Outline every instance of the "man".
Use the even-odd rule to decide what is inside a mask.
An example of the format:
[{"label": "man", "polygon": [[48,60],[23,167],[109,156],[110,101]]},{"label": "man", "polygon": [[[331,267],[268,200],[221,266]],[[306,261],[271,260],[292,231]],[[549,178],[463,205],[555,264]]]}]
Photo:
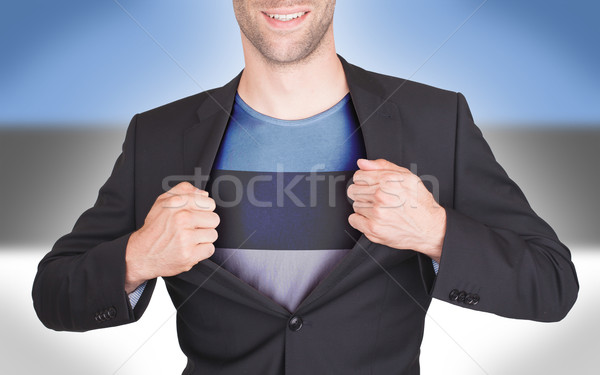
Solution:
[{"label": "man", "polygon": [[149,302],[157,277],[163,277],[178,314],[177,326],[181,348],[189,359],[184,374],[419,374],[418,359],[425,315],[432,297],[467,308],[515,318],[552,321],[563,319],[577,298],[578,282],[569,252],[549,226],[533,212],[520,190],[497,163],[472,118],[463,95],[363,70],[336,55],[332,23],[335,1],[232,1],[240,28],[246,68],[226,85],[135,116],[128,128],[122,151],[94,206],[81,215],[71,233],[60,238],[40,263],[32,293],[37,314],[47,328],[82,331],[138,321]]}]

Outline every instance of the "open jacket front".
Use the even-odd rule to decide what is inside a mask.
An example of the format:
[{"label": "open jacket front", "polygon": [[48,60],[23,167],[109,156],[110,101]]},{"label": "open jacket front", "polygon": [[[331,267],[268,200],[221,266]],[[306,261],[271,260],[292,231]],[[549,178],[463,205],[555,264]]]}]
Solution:
[{"label": "open jacket front", "polygon": [[[400,250],[374,243],[361,234],[353,248],[292,313],[207,258],[187,272],[164,279],[176,309],[179,344],[189,360],[183,374],[419,374],[418,360],[425,315],[432,297],[468,308],[515,318],[551,321],[563,319],[577,297],[578,283],[569,252],[549,226],[533,212],[522,193],[496,161],[472,118],[463,95],[363,70],[341,58],[369,159],[383,158],[419,174],[447,212],[447,226],[439,272],[436,277],[430,259],[409,249]],[[94,206],[83,213],[70,233],[61,237],[40,263],[32,292],[37,315],[47,327],[57,330],[83,331],[134,322],[141,317],[149,302],[156,280],[150,280],[134,310],[124,290],[126,246],[131,233],[141,227],[157,196],[184,179],[203,189],[207,181],[196,177],[210,172],[231,112],[241,73],[223,87],[204,92],[134,116],[128,128],[121,153]]]}]

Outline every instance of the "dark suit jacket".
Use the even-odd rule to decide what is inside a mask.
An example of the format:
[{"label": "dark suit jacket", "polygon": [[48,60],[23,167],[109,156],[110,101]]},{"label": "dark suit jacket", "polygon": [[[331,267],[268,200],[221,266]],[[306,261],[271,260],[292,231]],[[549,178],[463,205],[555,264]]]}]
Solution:
[{"label": "dark suit jacket", "polygon": [[[434,273],[430,259],[413,251],[394,249],[372,242],[362,234],[353,249],[292,313],[207,259],[181,275],[164,278],[176,309],[179,342],[189,361],[184,374],[419,374],[418,360],[425,315],[432,297],[473,310],[490,312],[506,317],[556,322],[567,314],[577,297],[578,282],[568,249],[560,242],[552,229],[533,212],[520,189],[498,164],[471,116],[463,95],[364,70],[341,59],[363,134],[368,159],[382,158],[411,169],[427,181],[437,179],[438,183],[425,183],[447,211],[447,228],[438,276]],[[196,166],[202,175],[208,175],[229,119],[240,74],[228,84],[134,116],[128,128],[121,152],[93,207],[83,213],[70,233],[60,238],[40,263],[33,287],[33,301],[38,316],[47,327],[57,330],[83,331],[136,322],[148,305],[156,280],[150,280],[138,304],[132,310],[124,289],[125,251],[129,235],[143,225],[145,217],[157,196],[164,192],[163,181],[192,181]],[[196,184],[204,189],[206,180]]]}]

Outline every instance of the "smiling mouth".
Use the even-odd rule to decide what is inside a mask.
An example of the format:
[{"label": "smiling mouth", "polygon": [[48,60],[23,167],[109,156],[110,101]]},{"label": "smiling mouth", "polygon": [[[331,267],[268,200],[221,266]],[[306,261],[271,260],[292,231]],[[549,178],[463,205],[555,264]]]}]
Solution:
[{"label": "smiling mouth", "polygon": [[284,14],[273,14],[265,13],[266,15],[272,19],[274,19],[280,21],[287,22],[301,17],[307,13],[308,12],[296,12],[298,13]]}]

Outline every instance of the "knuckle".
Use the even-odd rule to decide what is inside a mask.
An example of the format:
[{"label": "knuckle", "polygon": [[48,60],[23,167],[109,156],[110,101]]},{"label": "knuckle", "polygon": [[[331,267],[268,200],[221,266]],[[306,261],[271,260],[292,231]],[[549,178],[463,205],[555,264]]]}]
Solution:
[{"label": "knuckle", "polygon": [[192,240],[193,240],[191,234],[189,230],[179,230],[177,234],[177,238],[182,247],[182,249],[181,253],[185,255],[188,250],[187,247]]},{"label": "knuckle", "polygon": [[[402,175],[402,176],[404,180],[405,181],[410,184],[418,184],[420,181],[421,183],[421,178],[415,174],[411,172],[407,172]],[[413,185],[408,185],[411,186]]]},{"label": "knuckle", "polygon": [[196,249],[195,250],[195,245],[190,245],[189,248],[187,256],[187,262],[193,265],[194,265],[198,262],[200,257]]},{"label": "knuckle", "polygon": [[186,263],[182,263],[180,267],[180,272],[185,272],[190,271],[193,266],[190,262],[184,262]]},{"label": "knuckle", "polygon": [[375,237],[376,238],[381,238],[381,231],[380,227],[376,226],[372,226],[374,227],[370,230],[371,235]]},{"label": "knuckle", "polygon": [[382,203],[386,202],[386,201],[388,198],[388,194],[383,191],[383,190],[379,188],[373,193],[373,197],[377,202]]},{"label": "knuckle", "polygon": [[412,183],[413,184],[409,185],[412,189],[413,190],[417,190],[421,188],[423,188],[427,189],[425,184],[423,180],[418,176],[414,175],[412,175],[411,179]]},{"label": "knuckle", "polygon": [[170,188],[170,189],[161,194],[161,196],[165,196],[167,197],[173,195],[178,195],[185,191],[189,190],[189,187],[192,186],[189,182],[185,181],[183,181]]},{"label": "knuckle", "polygon": [[182,245],[180,248],[179,252],[179,256],[181,260],[181,262],[185,264],[189,263],[191,256],[189,248],[189,246]]},{"label": "knuckle", "polygon": [[194,257],[190,256],[186,261],[184,264],[184,267],[185,271],[190,271],[197,263],[198,261],[199,260]]},{"label": "knuckle", "polygon": [[166,198],[165,201],[165,207],[169,207],[174,208],[181,207],[185,205],[187,201],[187,197],[183,196],[179,194],[172,194]]},{"label": "knuckle", "polygon": [[378,235],[380,230],[378,226],[371,220],[366,223],[366,228],[370,234],[376,236]]},{"label": "knuckle", "polygon": [[383,211],[381,207],[374,207],[372,211],[372,217],[376,219],[381,219],[385,216],[384,215]]},{"label": "knuckle", "polygon": [[398,182],[403,180],[402,176],[398,173],[392,172],[384,172],[381,177],[382,181],[387,183],[394,182]]},{"label": "knuckle", "polygon": [[191,214],[188,210],[179,210],[173,214],[173,219],[174,223],[181,226],[187,224],[185,223],[189,223]]},{"label": "knuckle", "polygon": [[177,188],[177,189],[185,191],[193,190],[197,189],[191,183],[187,181],[185,181],[178,183],[173,189]]},{"label": "knuckle", "polygon": [[352,204],[352,206],[355,212],[356,212],[362,209],[368,209],[373,207],[373,205],[371,202],[359,201],[354,201]]},{"label": "knuckle", "polygon": [[361,181],[365,181],[365,179],[364,172],[361,170],[357,170],[353,175],[352,181],[353,180],[354,182]]}]

